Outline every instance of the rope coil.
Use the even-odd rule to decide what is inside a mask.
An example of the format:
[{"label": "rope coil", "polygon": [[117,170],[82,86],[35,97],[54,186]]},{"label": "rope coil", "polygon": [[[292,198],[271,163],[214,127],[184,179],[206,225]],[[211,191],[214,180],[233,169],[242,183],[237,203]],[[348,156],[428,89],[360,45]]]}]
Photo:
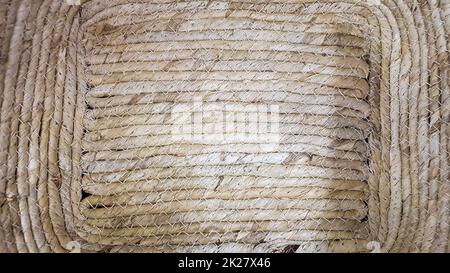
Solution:
[{"label": "rope coil", "polygon": [[146,1],[3,0],[0,10],[0,72],[0,252],[69,252],[74,251],[149,252],[368,252],[449,252],[449,149],[449,49],[450,5],[449,1],[382,0],[374,1],[332,0]]}]

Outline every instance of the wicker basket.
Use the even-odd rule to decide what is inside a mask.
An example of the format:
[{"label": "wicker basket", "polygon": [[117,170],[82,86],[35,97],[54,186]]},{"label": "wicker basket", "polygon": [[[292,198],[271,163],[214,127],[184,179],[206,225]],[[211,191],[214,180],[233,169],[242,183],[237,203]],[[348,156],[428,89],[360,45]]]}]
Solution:
[{"label": "wicker basket", "polygon": [[449,252],[450,145],[449,54],[450,1],[258,0],[151,0],[73,1],[49,0],[0,0],[0,52],[1,123],[0,130],[0,252],[69,252],[76,246],[87,252],[367,252],[376,241],[384,252]]}]

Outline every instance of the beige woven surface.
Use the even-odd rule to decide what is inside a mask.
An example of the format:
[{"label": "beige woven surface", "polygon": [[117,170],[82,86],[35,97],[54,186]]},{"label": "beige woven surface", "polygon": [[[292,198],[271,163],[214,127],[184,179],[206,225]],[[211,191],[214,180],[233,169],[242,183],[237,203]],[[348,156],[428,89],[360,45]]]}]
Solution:
[{"label": "beige woven surface", "polygon": [[[76,242],[86,251],[138,252],[142,251],[325,252],[365,252],[369,241],[379,242],[384,252],[449,252],[449,242],[449,50],[450,4],[446,1],[313,1],[287,0],[265,1],[167,1],[84,0],[81,6],[69,6],[58,0],[1,0],[0,43],[1,132],[0,147],[0,252],[66,252]],[[245,127],[231,138],[179,138],[174,132],[178,111],[201,112],[195,103],[204,106],[203,135],[211,135],[223,121],[217,114],[217,106],[225,114],[235,115],[261,105],[276,110],[277,138],[268,140],[245,137]],[[247,126],[258,126],[261,117],[248,116]]]}]

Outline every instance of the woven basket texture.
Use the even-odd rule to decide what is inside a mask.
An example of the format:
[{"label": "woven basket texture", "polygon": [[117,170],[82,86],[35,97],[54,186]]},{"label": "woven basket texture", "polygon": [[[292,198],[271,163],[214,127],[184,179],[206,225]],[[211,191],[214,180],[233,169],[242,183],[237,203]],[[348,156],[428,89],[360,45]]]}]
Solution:
[{"label": "woven basket texture", "polygon": [[187,252],[371,252],[450,252],[450,158],[450,86],[450,0],[420,0],[109,0],[66,1],[58,0],[0,0],[0,199],[0,252]]}]

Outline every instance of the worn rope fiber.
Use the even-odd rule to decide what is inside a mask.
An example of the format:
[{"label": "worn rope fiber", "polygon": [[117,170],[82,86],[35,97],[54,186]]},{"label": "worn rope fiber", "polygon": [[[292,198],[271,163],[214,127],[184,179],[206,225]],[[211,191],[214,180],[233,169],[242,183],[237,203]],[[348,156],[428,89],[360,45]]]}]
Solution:
[{"label": "worn rope fiber", "polygon": [[[450,102],[449,95],[450,2],[430,0],[263,0],[176,1],[172,0],[89,0],[73,6],[62,0],[0,0],[0,114],[0,252],[69,252],[75,242],[85,252],[366,252],[370,241],[379,242],[383,252],[450,252],[449,201]],[[262,112],[250,113],[238,128],[223,128],[224,137],[215,130],[224,123],[221,115],[236,117],[253,109],[267,109],[277,120],[264,120],[277,133],[265,139],[247,137],[248,128],[259,128]],[[197,117],[199,112],[203,115],[201,133],[210,138],[194,138],[177,134],[181,116]]]}]

